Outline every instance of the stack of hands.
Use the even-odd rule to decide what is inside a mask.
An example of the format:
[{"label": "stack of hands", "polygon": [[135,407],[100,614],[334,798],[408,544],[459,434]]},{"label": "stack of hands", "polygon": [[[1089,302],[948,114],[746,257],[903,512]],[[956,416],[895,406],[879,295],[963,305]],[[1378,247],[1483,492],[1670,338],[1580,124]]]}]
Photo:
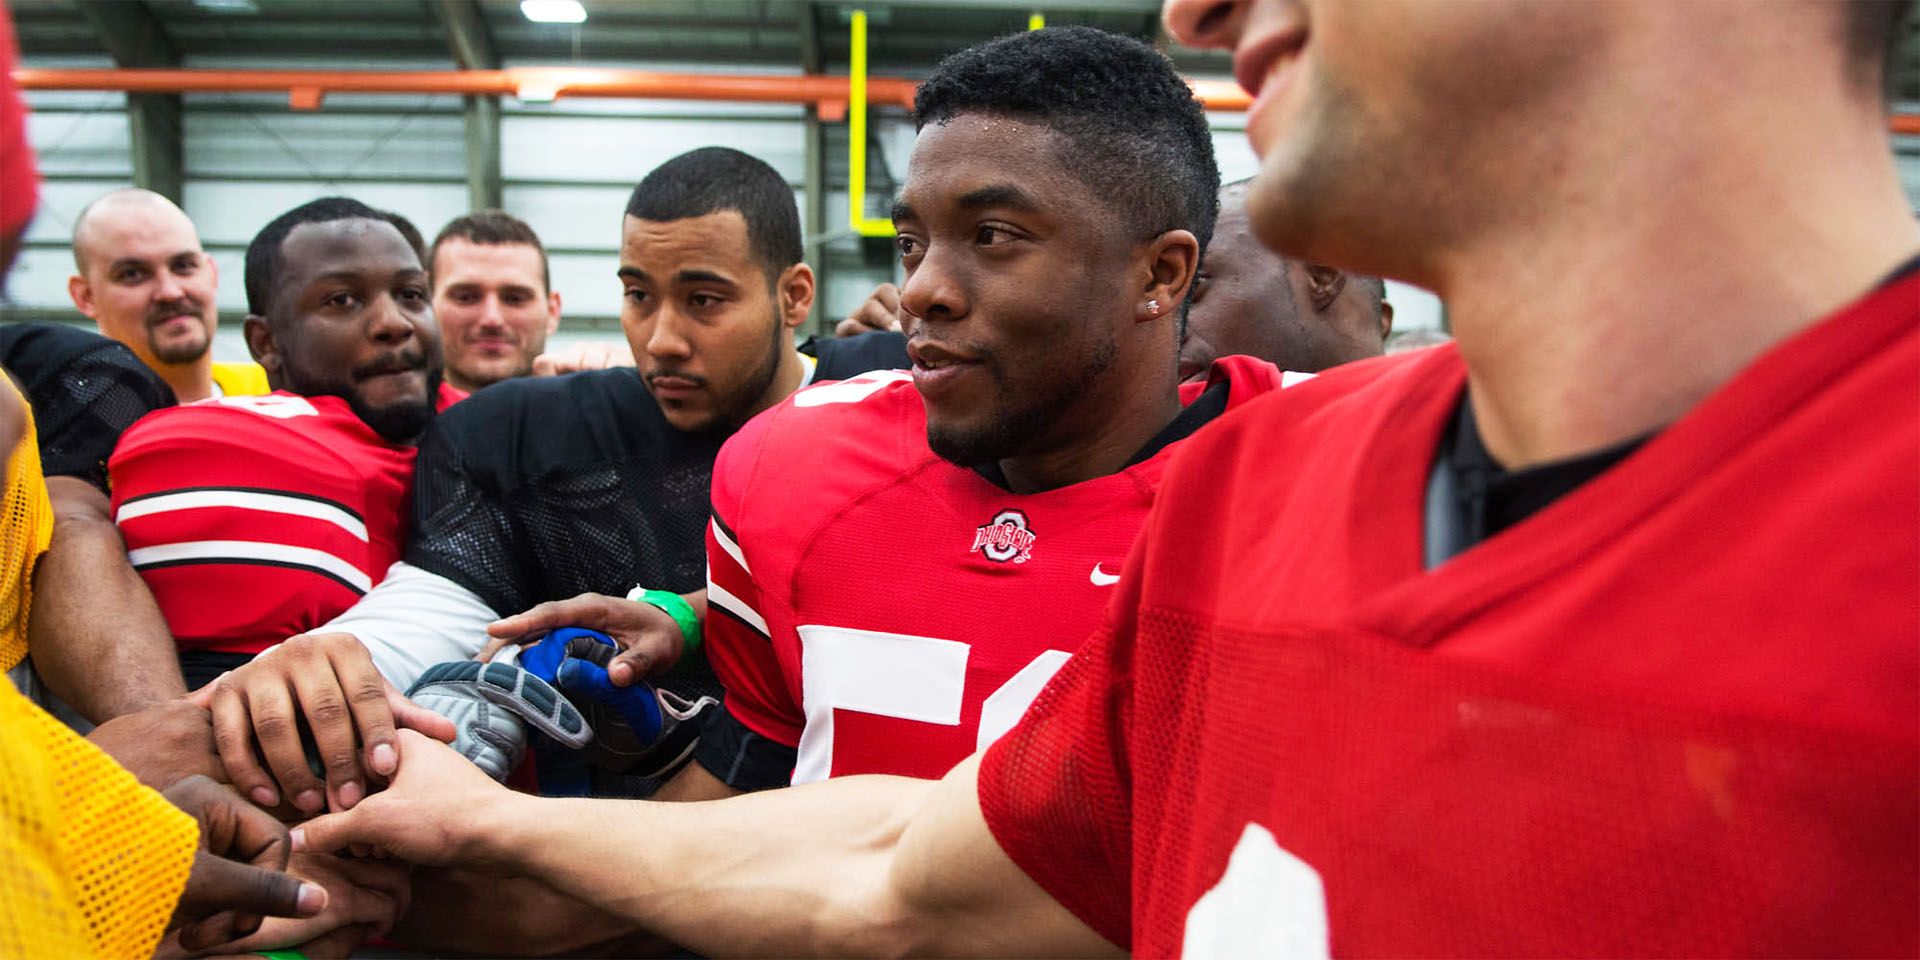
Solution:
[{"label": "stack of hands", "polygon": [[[107,721],[88,737],[142,781],[200,820],[202,844],[161,956],[232,954],[295,947],[312,958],[339,957],[394,928],[409,909],[412,866],[458,863],[471,855],[459,838],[437,829],[454,810],[470,816],[511,794],[445,745],[456,736],[451,721],[410,701],[380,675],[363,645],[351,635],[335,633],[297,636],[197,692]],[[622,649],[608,667],[612,682],[623,687],[671,669],[683,651],[678,624],[656,607],[606,596],[587,595],[542,605],[492,625],[483,661],[508,646],[534,642],[559,626],[581,625],[607,633]]]}]

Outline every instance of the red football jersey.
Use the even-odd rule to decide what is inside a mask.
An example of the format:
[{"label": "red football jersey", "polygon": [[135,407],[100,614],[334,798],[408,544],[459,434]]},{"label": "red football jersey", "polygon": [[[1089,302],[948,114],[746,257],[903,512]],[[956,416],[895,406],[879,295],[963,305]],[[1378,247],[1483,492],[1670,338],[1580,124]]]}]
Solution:
[{"label": "red football jersey", "polygon": [[[141,573],[181,648],[248,654],[320,625],[344,611],[381,579],[403,550],[415,447],[390,444],[359,419],[341,397],[303,397],[282,391],[263,396],[230,396],[156,411],[125,431],[109,463],[114,514],[135,569]],[[442,409],[465,394],[444,387],[438,399]]]},{"label": "red football jersey", "polygon": [[[935,455],[927,445],[925,409],[908,373],[887,371],[808,388],[750,422],[724,445],[714,468],[708,547],[710,575],[705,649],[726,691],[726,707],[745,727],[797,750],[794,783],[861,772],[936,777],[1011,727],[1045,683],[1097,625],[1127,551],[1147,513],[1173,444],[1118,473],[1042,493],[1016,495]],[[1238,356],[1221,361],[1215,375],[1229,380],[1229,407],[1279,386],[1282,376],[1271,365]]]},{"label": "red football jersey", "polygon": [[1539,512],[1431,570],[1423,569],[1423,498],[1439,440],[1461,397],[1467,371],[1451,346],[1339,369],[1215,425],[1174,460],[1157,508],[1129,559],[1107,624],[983,760],[978,797],[994,835],[1029,875],[1099,932],[1145,956],[1322,953],[1349,955],[1913,955],[1920,950],[1920,328],[1920,276],[1909,276],[1779,346],[1625,459]]}]

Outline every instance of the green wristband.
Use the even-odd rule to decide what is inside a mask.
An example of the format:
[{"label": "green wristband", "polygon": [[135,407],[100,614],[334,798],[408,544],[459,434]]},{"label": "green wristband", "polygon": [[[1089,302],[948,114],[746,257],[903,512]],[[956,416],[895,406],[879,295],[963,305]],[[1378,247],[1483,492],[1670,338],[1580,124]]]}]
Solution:
[{"label": "green wristband", "polygon": [[637,587],[627,595],[627,599],[653,606],[669,615],[679,626],[683,640],[683,657],[693,657],[700,650],[702,635],[700,619],[683,597],[672,592]]},{"label": "green wristband", "polygon": [[272,950],[250,951],[255,955],[270,960],[308,960],[305,954],[296,950],[285,949],[281,950]]}]

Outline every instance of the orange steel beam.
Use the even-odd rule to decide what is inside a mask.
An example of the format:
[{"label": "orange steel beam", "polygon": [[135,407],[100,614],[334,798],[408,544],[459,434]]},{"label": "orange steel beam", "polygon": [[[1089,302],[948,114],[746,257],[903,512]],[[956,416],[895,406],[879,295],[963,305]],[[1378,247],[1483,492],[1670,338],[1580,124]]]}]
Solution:
[{"label": "orange steel beam", "polygon": [[[848,78],[819,75],[782,76],[668,73],[635,70],[564,67],[537,67],[490,70],[392,72],[370,71],[119,69],[15,69],[12,74],[21,88],[32,90],[94,90],[148,93],[287,92],[295,109],[316,109],[328,93],[506,95],[538,100],[568,97],[671,99],[817,104],[831,115],[844,110],[849,94]],[[1231,80],[1193,80],[1189,83],[1207,110],[1244,111],[1252,99]],[[902,77],[869,77],[868,102],[910,109],[916,82]],[[1920,114],[1891,114],[1888,129],[1897,134],[1920,136]]]},{"label": "orange steel beam", "polygon": [[[17,68],[12,72],[20,88],[32,90],[97,90],[148,93],[287,92],[298,109],[315,109],[325,95],[333,93],[501,95],[543,100],[564,97],[676,99],[817,104],[830,110],[843,109],[849,94],[847,77],[794,75],[786,76],[665,73],[638,70],[555,67],[487,70],[393,72],[369,71],[125,69],[51,69]],[[1202,80],[1191,83],[1208,110],[1244,110],[1251,99],[1231,81]],[[911,108],[916,82],[900,77],[869,77],[867,90],[870,103]]]},{"label": "orange steel beam", "polygon": [[[489,70],[397,72],[363,71],[116,69],[15,69],[12,74],[23,89],[198,93],[209,92],[287,92],[297,109],[314,109],[327,93],[504,95],[538,99],[593,97],[708,100],[843,105],[849,95],[846,77],[658,73],[633,70],[558,67]],[[911,106],[915,83],[901,78],[873,78],[868,85],[872,101],[902,107]]]}]

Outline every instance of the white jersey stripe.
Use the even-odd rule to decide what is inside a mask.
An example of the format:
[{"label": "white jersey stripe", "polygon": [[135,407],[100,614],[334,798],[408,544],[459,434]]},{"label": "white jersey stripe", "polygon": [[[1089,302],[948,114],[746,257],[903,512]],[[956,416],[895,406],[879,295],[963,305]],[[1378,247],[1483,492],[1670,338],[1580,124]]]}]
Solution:
[{"label": "white jersey stripe", "polygon": [[710,521],[710,528],[716,541],[724,552],[736,562],[741,570],[751,575],[751,571],[741,549],[727,534],[724,528],[716,521]]},{"label": "white jersey stripe", "polygon": [[321,550],[265,542],[220,540],[216,541],[193,541],[143,547],[128,551],[128,559],[135,569],[171,564],[199,562],[266,563],[309,568],[337,578],[363,594],[372,588],[370,576],[348,561]]},{"label": "white jersey stripe", "polygon": [[348,511],[327,502],[260,491],[217,489],[202,489],[155,495],[122,504],[115,517],[117,524],[144,517],[189,509],[224,508],[299,516],[331,523],[345,530],[362,542],[369,541],[365,523]]},{"label": "white jersey stripe", "polygon": [[709,604],[716,605],[744,621],[764,636],[770,636],[770,631],[764,618],[749,605],[710,579],[707,586]]}]

